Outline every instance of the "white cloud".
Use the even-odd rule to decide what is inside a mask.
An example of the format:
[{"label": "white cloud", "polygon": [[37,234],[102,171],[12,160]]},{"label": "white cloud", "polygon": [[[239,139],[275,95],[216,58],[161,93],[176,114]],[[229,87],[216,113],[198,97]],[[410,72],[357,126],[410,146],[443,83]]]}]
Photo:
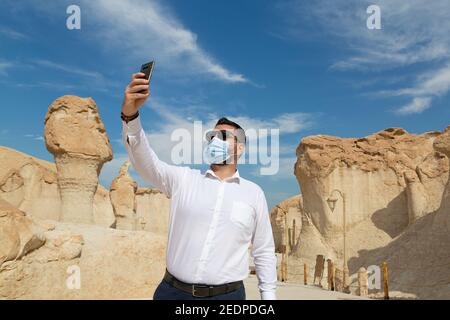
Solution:
[{"label": "white cloud", "polygon": [[[81,31],[86,39],[93,39],[97,45],[107,53],[114,51],[117,56],[123,57],[119,63],[136,64],[146,62],[151,59],[155,59],[158,70],[166,71],[172,76],[191,78],[202,75],[229,83],[247,83],[254,84],[242,74],[232,71],[227,68],[201,47],[195,33],[184,26],[173,11],[163,1],[155,0],[79,0],[82,16]],[[47,19],[60,23],[61,17],[61,8],[72,3],[70,1],[58,2],[51,2],[43,0],[26,1],[19,3],[11,0],[5,3],[16,10],[21,9],[23,13],[32,8]],[[9,29],[3,29],[8,35],[17,37],[27,36]],[[80,70],[82,75],[96,77],[95,73],[85,70]],[[64,66],[60,70],[71,72],[70,68]],[[47,62],[47,66],[58,68],[58,66]]]},{"label": "white cloud", "polygon": [[389,96],[410,96],[413,100],[409,103],[401,107],[397,110],[397,114],[405,115],[410,114],[420,113],[431,107],[433,98],[445,95],[450,91],[450,64],[445,67],[442,67],[435,71],[435,70],[421,74],[417,79],[416,82],[413,86],[396,90],[386,90],[379,92],[380,95]]},{"label": "white cloud", "polygon": [[[198,138],[203,139],[203,134],[214,126],[220,116],[214,113],[205,113],[201,116],[195,115],[195,109],[191,108],[186,109],[181,107],[174,107],[163,104],[154,99],[152,102],[152,108],[164,121],[160,125],[155,128],[148,127],[144,129],[151,129],[147,134],[148,139],[159,156],[164,160],[170,162],[170,151],[177,142],[169,140],[173,131],[182,128],[187,130],[194,139]],[[244,115],[230,116],[226,115],[229,119],[238,123],[247,131],[253,130],[259,133],[259,138],[267,138],[266,132],[261,129],[279,129],[280,136],[296,133],[309,128],[314,124],[314,116],[306,113],[295,112],[293,113],[284,113],[276,116],[271,119],[260,119]],[[203,130],[202,137],[194,137],[194,120],[198,121],[202,121]],[[257,152],[265,152],[264,147],[260,145],[257,147],[249,141],[248,145],[250,154]],[[283,151],[283,146],[280,146],[280,150]]]},{"label": "white cloud", "polygon": [[420,113],[427,109],[431,106],[431,98],[414,98],[412,102],[408,104],[403,106],[399,109],[398,108],[397,113],[402,114],[409,114]]},{"label": "white cloud", "polygon": [[17,83],[13,85],[20,88],[45,88],[55,90],[70,90],[75,88],[77,87],[71,84],[55,83],[44,81],[36,81],[38,82],[30,83]]},{"label": "white cloud", "polygon": [[86,70],[73,66],[56,63],[48,60],[41,59],[37,59],[33,61],[33,63],[39,66],[41,66],[72,74],[79,75],[84,77],[93,78],[99,80],[106,80],[104,76],[98,72]]},{"label": "white cloud", "polygon": [[286,113],[282,114],[273,120],[277,127],[284,133],[294,133],[310,128],[314,123],[311,115],[305,113],[297,112],[295,113]]},{"label": "white cloud", "polygon": [[0,26],[0,35],[2,35],[15,40],[20,40],[27,39],[28,37],[28,36],[22,33],[12,29],[4,26]]},{"label": "white cloud", "polygon": [[25,134],[24,137],[33,139],[34,140],[44,141],[44,137],[40,135],[30,134]]},{"label": "white cloud", "polygon": [[[67,74],[77,76],[73,78],[64,77],[64,82],[60,81],[49,81],[43,80],[39,81],[14,83],[14,86],[18,87],[33,88],[43,88],[55,90],[70,90],[83,88],[86,89],[107,92],[111,88],[116,90],[119,86],[118,82],[110,79],[98,72],[85,69],[72,65],[64,64],[44,59],[35,59],[28,62],[21,63],[21,65],[33,69],[37,67],[51,69],[58,71],[59,73],[63,72]],[[0,74],[1,72],[1,63],[0,65]]]},{"label": "white cloud", "polygon": [[303,1],[295,0],[283,8],[289,10],[297,20],[291,20],[290,33],[299,36],[304,36],[294,31],[302,28],[302,24],[307,25],[313,23],[320,30],[338,39],[340,44],[347,45],[349,54],[331,65],[331,69],[343,71],[361,71],[366,72],[399,69],[408,73],[415,75],[417,69],[407,69],[407,67],[420,65],[421,69],[413,86],[406,84],[404,88],[392,92],[382,91],[391,95],[411,95],[412,101],[408,104],[400,107],[398,114],[420,113],[427,109],[431,106],[434,97],[447,94],[450,89],[450,71],[449,67],[450,57],[450,21],[449,17],[450,5],[449,0],[435,0],[431,1],[415,0],[380,0],[375,3],[381,7],[382,30],[369,30],[366,26],[367,13],[365,8],[374,3],[370,0],[331,0]]},{"label": "white cloud", "polygon": [[101,41],[108,49],[114,48],[123,52],[125,57],[133,57],[144,61],[154,58],[157,62],[157,66],[180,75],[193,74],[205,74],[226,82],[236,83],[249,81],[241,74],[235,73],[227,69],[201,48],[197,40],[197,35],[183,26],[171,10],[159,1],[127,0],[102,0],[90,1],[84,0],[81,8],[90,8],[90,13],[96,17],[90,21],[96,21],[95,31]]}]

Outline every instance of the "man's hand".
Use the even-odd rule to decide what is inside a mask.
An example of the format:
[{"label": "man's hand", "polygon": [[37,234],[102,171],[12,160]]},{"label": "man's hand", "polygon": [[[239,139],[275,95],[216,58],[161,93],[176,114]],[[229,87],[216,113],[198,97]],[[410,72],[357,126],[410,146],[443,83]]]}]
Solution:
[{"label": "man's hand", "polygon": [[[126,116],[130,116],[136,113],[150,95],[149,88],[149,81],[144,78],[145,74],[140,72],[132,75],[132,80],[126,88],[123,101],[122,107],[122,111]],[[144,92],[140,93],[138,92],[144,89]]]}]

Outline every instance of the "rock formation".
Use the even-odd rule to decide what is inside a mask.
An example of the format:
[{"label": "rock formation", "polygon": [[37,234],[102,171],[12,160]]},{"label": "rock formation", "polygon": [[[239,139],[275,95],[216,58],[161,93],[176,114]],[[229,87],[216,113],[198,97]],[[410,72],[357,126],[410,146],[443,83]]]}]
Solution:
[{"label": "rock formation", "polygon": [[287,246],[288,252],[297,252],[296,247],[297,249],[301,228],[302,230],[302,222],[303,216],[302,207],[302,196],[298,195],[289,198],[276,205],[271,211],[270,215],[273,233],[276,246],[276,252],[282,252],[285,245]]},{"label": "rock formation", "polygon": [[54,155],[57,171],[57,178],[61,199],[61,221],[91,224],[94,220],[93,207],[94,196],[98,185],[98,176],[103,164],[112,159],[112,149],[103,124],[98,113],[97,106],[92,98],[81,98],[74,96],[64,96],[55,100],[49,108],[45,118],[45,141],[48,151]]},{"label": "rock formation", "polygon": [[[445,155],[450,160],[450,126],[448,126],[445,131],[443,135],[439,136],[435,141],[433,147],[434,145],[435,150]],[[447,217],[448,219],[446,224],[450,231],[450,178],[447,182],[443,195],[442,200],[440,203],[439,212],[445,217],[448,213]]]},{"label": "rock formation", "polygon": [[[0,299],[106,299],[151,298],[154,290],[161,280],[165,269],[165,249],[167,237],[169,208],[170,200],[154,189],[138,189],[136,184],[127,174],[129,163],[123,165],[120,174],[113,184],[111,197],[115,206],[111,203],[110,192],[98,183],[98,175],[104,162],[112,158],[111,146],[93,100],[69,96],[65,96],[56,100],[50,107],[46,116],[45,137],[47,148],[54,156],[56,165],[8,148],[0,147]],[[139,222],[139,231],[111,230],[115,223],[114,208],[121,218],[124,209],[132,209],[133,220]],[[136,203],[142,207],[136,209]],[[129,217],[129,211],[124,216]]]},{"label": "rock formation", "polygon": [[[400,235],[385,246],[369,250],[361,250],[358,256],[353,257],[349,263],[356,265],[373,265],[378,264],[382,261],[387,261],[389,268],[389,284],[390,290],[401,292],[409,297],[432,299],[449,299],[450,293],[450,180],[448,180],[437,210],[419,219]],[[450,126],[444,132],[435,139],[433,145],[436,151],[442,155],[450,157]]]},{"label": "rock formation", "polygon": [[[295,166],[295,174],[300,184],[304,201],[304,210],[310,214],[314,223],[324,237],[333,238],[342,232],[342,199],[336,203],[336,209],[331,213],[327,200],[335,188],[347,195],[347,227],[350,228],[371,217],[377,225],[392,237],[401,233],[409,223],[410,218],[419,217],[436,210],[448,177],[448,160],[433,151],[433,141],[442,133],[431,132],[420,135],[410,134],[399,128],[390,128],[360,139],[352,138],[340,138],[322,135],[303,138],[297,150],[298,161]],[[412,185],[409,192],[405,192],[406,185],[405,174],[409,183],[414,185],[414,181],[419,181],[427,192],[425,196],[419,191],[422,187]],[[408,212],[408,195],[418,198],[410,199],[412,214]],[[424,199],[428,199],[428,204],[424,203]]]},{"label": "rock formation", "polygon": [[447,156],[448,157],[450,157],[450,141],[449,137],[450,133],[450,126],[449,126],[445,129],[443,134],[438,136],[436,140],[434,142],[433,146],[435,150]]},{"label": "rock formation", "polygon": [[167,235],[168,231],[170,204],[170,199],[165,196],[160,190],[153,188],[138,188],[137,184],[128,173],[131,162],[127,161],[121,166],[119,174],[113,181],[110,188],[110,196],[117,221],[116,226],[117,229],[131,230],[143,230],[162,235]]},{"label": "rock formation", "polygon": [[33,221],[26,217],[24,213],[6,201],[0,198],[0,270],[5,262],[18,259],[22,257],[29,252],[38,248],[45,243],[45,238],[40,227],[33,223]]},{"label": "rock formation", "polygon": [[[53,229],[44,232],[46,243],[42,246],[18,260],[7,262],[0,266],[0,298],[15,299],[116,299],[151,298],[156,287],[161,280],[165,269],[165,251],[166,237],[149,232],[118,230],[91,225],[55,222]],[[0,249],[5,246],[0,241]],[[78,280],[79,287],[74,286]]]},{"label": "rock formation", "polygon": [[153,188],[138,188],[136,192],[136,203],[137,209],[136,213],[137,225],[137,230],[143,230],[152,232],[156,234],[167,236],[169,227],[169,222],[170,200],[160,190]]},{"label": "rock formation", "polygon": [[93,211],[94,217],[94,224],[106,227],[113,227],[115,223],[115,218],[112,205],[110,199],[109,192],[106,188],[99,184],[95,193],[94,198]]},{"label": "rock formation", "polygon": [[59,192],[57,187],[56,170],[54,164],[40,160],[14,150],[4,147],[0,147],[0,197],[1,197],[29,215],[57,220],[59,215]]},{"label": "rock formation", "polygon": [[427,196],[427,192],[424,185],[421,182],[417,174],[409,172],[405,172],[404,177],[405,175],[406,190],[405,188],[406,194],[407,204],[409,224],[415,223],[414,222],[425,215],[430,212],[428,207],[429,201]]},{"label": "rock formation", "polygon": [[138,188],[137,184],[128,173],[128,169],[131,163],[127,161],[121,166],[119,174],[112,182],[110,188],[110,197],[116,218],[116,229],[132,230],[136,230],[137,224],[135,194]]},{"label": "rock formation", "polygon": [[[0,146],[0,197],[9,202],[14,206],[25,212],[27,216],[33,217],[41,219],[60,220],[60,215],[61,201],[57,181],[56,167],[54,163],[39,159],[15,150]],[[109,197],[109,191],[101,185],[99,185],[94,196],[94,224],[110,227],[115,223],[115,219],[113,209]]]},{"label": "rock formation", "polygon": [[[297,150],[297,161],[294,171],[300,185],[303,202],[300,211],[303,218],[300,233],[298,252],[291,252],[290,264],[301,261],[312,261],[316,255],[321,254],[335,262],[337,279],[336,286],[340,287],[339,278],[343,263],[343,194],[345,201],[347,259],[351,274],[353,292],[358,286],[358,270],[362,267],[366,268],[387,261],[390,269],[390,288],[403,296],[424,298],[449,297],[450,272],[448,268],[450,261],[450,194],[449,177],[450,127],[443,132],[430,132],[422,134],[411,134],[400,128],[390,128],[363,138],[341,138],[321,135],[303,138]],[[334,211],[331,206],[332,198],[336,198]],[[275,221],[274,236],[279,232]],[[280,236],[275,238],[278,246],[281,242]]]},{"label": "rock formation", "polygon": [[[169,201],[166,197],[160,199],[158,190],[142,189],[143,212],[149,219],[145,232],[108,229],[115,221],[108,190],[99,185],[94,197],[94,221],[101,226],[58,222],[59,196],[56,180],[56,169],[55,165],[8,148],[0,147],[0,235],[0,299],[112,299],[151,298],[154,290],[163,276],[165,268],[165,248],[167,236],[167,222],[157,226],[152,226],[153,215],[157,220],[154,222],[164,221],[163,217],[168,218]],[[69,289],[70,270],[79,270],[81,277],[81,289]],[[27,207],[33,214],[20,211],[17,207]],[[162,207],[147,213],[148,208],[158,208],[158,200]],[[1,198],[13,200],[15,204],[9,204]],[[34,168],[33,174],[21,168]],[[158,230],[158,234],[151,232],[151,228]]]},{"label": "rock formation", "polygon": [[[305,263],[309,266],[314,266],[317,255],[322,255],[335,261],[336,257],[332,248],[326,242],[312,221],[311,217],[303,210],[303,199],[301,195],[297,195],[289,198],[283,201],[272,209],[270,215],[275,245],[275,251],[282,254],[286,244],[288,272],[290,281],[303,281],[303,264]],[[309,281],[314,282],[314,274],[308,275]]]}]

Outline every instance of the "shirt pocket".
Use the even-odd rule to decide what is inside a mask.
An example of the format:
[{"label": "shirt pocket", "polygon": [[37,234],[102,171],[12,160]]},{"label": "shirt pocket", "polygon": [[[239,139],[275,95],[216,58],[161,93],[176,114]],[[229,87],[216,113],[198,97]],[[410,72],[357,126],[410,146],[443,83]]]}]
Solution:
[{"label": "shirt pocket", "polygon": [[236,225],[241,228],[249,232],[251,232],[253,229],[255,221],[255,210],[251,206],[244,202],[238,201],[234,201],[233,204],[230,216],[231,221]]}]

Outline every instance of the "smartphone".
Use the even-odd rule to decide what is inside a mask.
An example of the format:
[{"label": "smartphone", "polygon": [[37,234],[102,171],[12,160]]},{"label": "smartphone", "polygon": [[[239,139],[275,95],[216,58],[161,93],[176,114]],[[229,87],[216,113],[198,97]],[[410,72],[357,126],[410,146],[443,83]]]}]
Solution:
[{"label": "smartphone", "polygon": [[[141,66],[141,68],[140,72],[145,74],[145,79],[150,80],[152,75],[153,70],[155,63],[156,62],[153,61],[146,63]],[[143,90],[138,93],[142,93],[146,91],[145,90]]]}]

